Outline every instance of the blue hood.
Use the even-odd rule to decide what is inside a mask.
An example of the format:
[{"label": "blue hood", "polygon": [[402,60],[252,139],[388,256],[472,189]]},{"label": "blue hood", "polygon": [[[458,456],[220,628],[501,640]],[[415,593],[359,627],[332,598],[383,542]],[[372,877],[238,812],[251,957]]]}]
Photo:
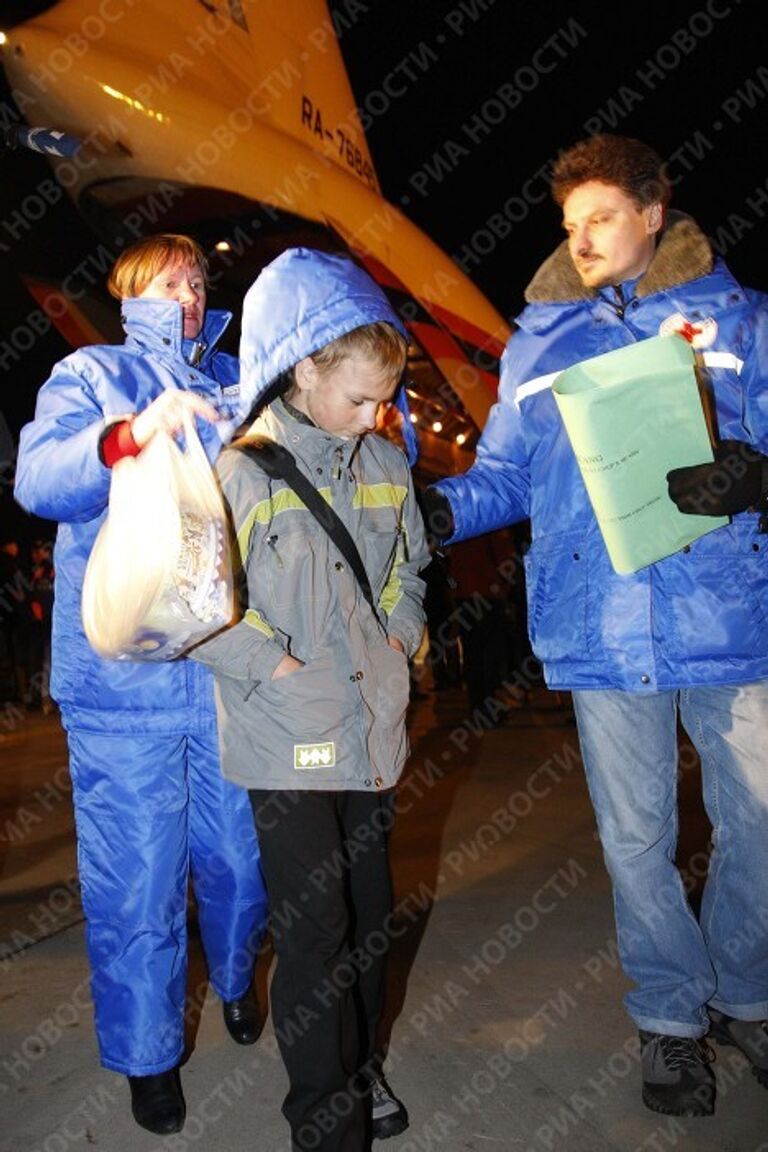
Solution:
[{"label": "blue hood", "polygon": [[[271,385],[283,374],[304,358],[358,327],[377,322],[388,322],[408,341],[408,333],[381,288],[367,273],[350,259],[307,248],[293,248],[287,250],[264,268],[245,296],[240,347],[241,389],[255,407],[264,400]],[[408,408],[405,387],[401,383],[393,400],[403,416],[403,435],[410,464],[416,462],[417,446]]]}]

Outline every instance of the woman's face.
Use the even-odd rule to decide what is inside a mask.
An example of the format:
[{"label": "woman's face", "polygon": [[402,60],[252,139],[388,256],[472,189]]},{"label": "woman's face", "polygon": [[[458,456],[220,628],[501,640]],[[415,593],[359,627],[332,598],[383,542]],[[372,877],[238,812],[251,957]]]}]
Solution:
[{"label": "woman's face", "polygon": [[181,305],[183,312],[183,336],[191,340],[197,337],[202,327],[206,305],[206,290],[204,277],[202,271],[197,264],[178,261],[165,265],[160,271],[139,294],[139,298],[176,301]]}]

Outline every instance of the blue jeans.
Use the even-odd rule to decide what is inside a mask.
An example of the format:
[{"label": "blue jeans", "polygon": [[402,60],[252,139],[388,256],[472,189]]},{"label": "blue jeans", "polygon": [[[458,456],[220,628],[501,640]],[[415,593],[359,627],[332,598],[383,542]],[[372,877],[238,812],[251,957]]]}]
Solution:
[{"label": "blue jeans", "polygon": [[[636,985],[624,1000],[639,1029],[698,1038],[708,1031],[707,1005],[744,1020],[762,1020],[768,1015],[768,682],[739,685],[694,687],[643,695],[614,691],[574,691],[573,697],[586,776],[613,891],[619,953],[625,973]],[[681,876],[674,862],[678,835],[677,784],[677,715],[700,755],[704,804],[713,830],[713,848],[698,922],[690,908]]]}]

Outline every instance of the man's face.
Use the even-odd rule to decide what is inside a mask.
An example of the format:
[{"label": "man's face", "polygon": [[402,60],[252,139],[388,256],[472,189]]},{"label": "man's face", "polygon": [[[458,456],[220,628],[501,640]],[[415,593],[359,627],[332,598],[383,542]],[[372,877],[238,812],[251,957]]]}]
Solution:
[{"label": "man's face", "polygon": [[661,205],[657,203],[641,209],[618,187],[597,181],[589,181],[574,189],[563,204],[563,225],[567,234],[569,251],[582,283],[588,288],[599,288],[639,277],[648,267],[655,251],[655,237],[661,226],[663,217]]},{"label": "man's face", "polygon": [[340,362],[335,368],[321,373],[310,359],[302,360],[295,368],[296,386],[288,397],[290,403],[310,418],[316,426],[343,439],[355,438],[375,429],[380,405],[392,399],[399,380],[399,374],[364,355],[353,353]]},{"label": "man's face", "polygon": [[139,294],[139,298],[177,301],[183,308],[183,334],[186,339],[193,339],[197,337],[202,327],[206,304],[206,292],[204,276],[198,265],[181,261],[167,264],[160,271]]}]

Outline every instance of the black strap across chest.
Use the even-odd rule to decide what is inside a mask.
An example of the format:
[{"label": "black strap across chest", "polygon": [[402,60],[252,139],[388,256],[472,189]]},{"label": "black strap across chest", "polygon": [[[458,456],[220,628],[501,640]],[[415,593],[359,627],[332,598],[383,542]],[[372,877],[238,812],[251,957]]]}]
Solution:
[{"label": "black strap across chest", "polygon": [[312,484],[299,469],[291,452],[283,446],[265,436],[248,436],[233,442],[230,447],[243,453],[256,462],[270,478],[284,480],[302,501],[308,510],[325,530],[354,573],[368,602],[376,614],[376,609],[371,588],[365,568],[356,545],[345,525],[330,505],[325,501]]}]

